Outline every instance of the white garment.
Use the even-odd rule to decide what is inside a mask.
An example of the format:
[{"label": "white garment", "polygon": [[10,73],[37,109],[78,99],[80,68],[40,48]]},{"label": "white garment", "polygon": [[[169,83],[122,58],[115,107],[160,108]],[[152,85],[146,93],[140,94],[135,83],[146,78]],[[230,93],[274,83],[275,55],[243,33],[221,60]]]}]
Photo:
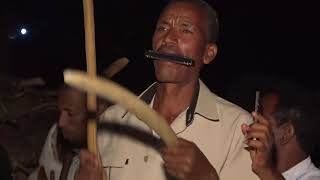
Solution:
[{"label": "white garment", "polygon": [[[194,114],[194,120],[190,125],[186,125],[187,110],[181,113],[172,123],[171,127],[178,136],[193,142],[197,145],[215,168],[221,180],[233,180],[237,179],[250,180],[255,180],[259,178],[251,171],[251,160],[249,154],[244,148],[244,138],[240,127],[242,123],[251,123],[252,119],[249,114],[237,106],[215,95],[200,80],[200,90]],[[99,132],[98,142],[102,160],[108,177],[112,180],[168,180],[162,165],[163,161],[159,153],[155,149],[141,142],[127,136],[107,131]],[[152,135],[152,130],[142,122],[134,115],[119,106],[112,106],[102,116],[102,121],[106,121],[110,123],[118,123],[138,129]]]},{"label": "white garment", "polygon": [[293,167],[289,169],[283,173],[282,174],[285,178],[287,180],[320,180],[320,169],[316,168],[312,162],[310,157],[309,157],[297,164]]},{"label": "white garment", "polygon": [[[57,132],[58,134],[57,128],[57,124],[54,124],[51,128],[49,132],[46,140],[41,153],[39,160],[39,167],[29,176],[28,180],[37,180],[40,166],[43,166],[46,174],[49,180],[50,175],[50,171],[51,173],[53,171],[55,176],[55,180],[59,179],[62,168],[62,163],[58,160],[57,149]],[[79,162],[79,160],[78,156],[75,156],[72,161],[72,163],[69,172],[71,171],[74,172],[78,166]],[[74,179],[70,177],[70,174],[68,174],[68,179]],[[72,176],[73,178],[73,173]]]}]

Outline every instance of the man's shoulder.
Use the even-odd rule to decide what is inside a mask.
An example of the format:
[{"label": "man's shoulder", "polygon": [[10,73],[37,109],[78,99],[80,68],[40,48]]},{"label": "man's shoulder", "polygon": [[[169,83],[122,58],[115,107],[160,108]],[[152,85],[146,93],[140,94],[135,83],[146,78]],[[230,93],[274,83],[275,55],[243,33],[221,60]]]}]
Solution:
[{"label": "man's shoulder", "polygon": [[58,131],[58,127],[57,123],[54,123],[50,129],[47,135],[47,137],[45,141],[44,147],[42,148],[52,148],[52,144],[54,144],[55,146],[56,143]]},{"label": "man's shoulder", "polygon": [[229,124],[230,123],[234,124],[234,121],[238,121],[241,123],[250,123],[252,122],[252,118],[249,112],[245,110],[239,106],[227,100],[212,92],[211,91],[211,95],[212,97],[207,100],[211,99],[215,102],[215,106],[218,116],[219,119],[221,123],[225,123]]},{"label": "man's shoulder", "polygon": [[57,161],[58,158],[57,153],[57,149],[56,151],[57,145],[57,141],[58,127],[56,123],[50,128],[49,132],[43,147],[42,150],[39,160],[39,163],[42,165],[47,164],[47,162]]},{"label": "man's shoulder", "polygon": [[237,119],[241,121],[248,122],[248,123],[252,121],[252,117],[250,116],[249,112],[245,110],[239,106],[233,103],[218,96],[217,99],[217,105],[218,113],[223,117],[228,117],[231,119]]},{"label": "man's shoulder", "polygon": [[235,120],[240,120],[244,122],[251,122],[251,117],[249,113],[239,106],[221,97],[210,90],[204,83],[200,81],[200,92],[198,101],[199,100],[200,101],[199,106],[199,110],[204,112],[205,111],[210,111],[212,112],[206,114],[210,114],[210,116],[214,116],[219,119],[221,123],[234,123]]},{"label": "man's shoulder", "polygon": [[[125,108],[122,106],[118,104],[116,104],[107,108],[100,116],[100,121],[102,122],[108,119],[121,119],[130,112]],[[136,97],[145,103],[150,103],[153,97],[154,93],[157,84],[158,83],[154,82],[147,88],[138,96]],[[145,98],[146,98],[148,99],[146,100]],[[144,96],[148,96],[146,97]]]},{"label": "man's shoulder", "polygon": [[105,120],[116,119],[122,118],[127,112],[127,110],[121,106],[119,105],[113,105],[109,107],[108,108],[108,109],[103,112],[100,116],[100,118],[99,116],[100,122],[104,122]]}]

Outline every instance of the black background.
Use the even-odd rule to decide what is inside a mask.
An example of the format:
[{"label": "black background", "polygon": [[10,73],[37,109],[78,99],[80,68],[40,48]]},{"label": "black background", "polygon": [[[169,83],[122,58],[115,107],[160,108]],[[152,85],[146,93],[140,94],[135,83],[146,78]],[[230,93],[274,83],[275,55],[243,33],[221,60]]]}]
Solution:
[{"label": "black background", "polygon": [[[208,2],[213,5],[219,14],[221,27],[220,31],[219,54],[216,60],[205,68],[201,76],[211,89],[221,95],[225,95],[233,85],[242,82],[237,88],[242,88],[250,85],[255,79],[262,80],[261,75],[267,74],[291,79],[315,90],[319,90],[319,69],[317,64],[320,59],[318,47],[319,21],[318,6],[310,1],[280,0],[259,1],[247,0],[217,0]],[[82,1],[66,0],[5,0],[1,5],[1,26],[0,30],[1,36],[1,69],[17,77],[25,77],[43,76],[53,87],[60,82],[62,69],[68,68],[85,68],[85,57]],[[151,38],[156,20],[162,7],[166,4],[166,0],[95,0],[96,45],[98,72],[118,58],[125,56],[132,61],[122,73],[115,77],[115,80],[137,93],[141,91],[154,80],[152,62],[143,57],[143,52],[151,47]],[[25,37],[18,36],[11,38],[23,24],[31,32]]]}]

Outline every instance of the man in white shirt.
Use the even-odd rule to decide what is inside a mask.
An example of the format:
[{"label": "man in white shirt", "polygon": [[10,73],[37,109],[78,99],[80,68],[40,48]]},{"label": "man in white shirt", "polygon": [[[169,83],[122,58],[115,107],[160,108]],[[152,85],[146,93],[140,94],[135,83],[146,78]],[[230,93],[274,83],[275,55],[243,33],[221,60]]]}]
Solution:
[{"label": "man in white shirt", "polygon": [[[42,179],[53,180],[64,179],[68,178],[69,170],[71,168],[76,167],[79,161],[78,153],[80,149],[86,147],[86,125],[88,116],[87,111],[87,101],[85,93],[65,85],[63,85],[58,92],[58,106],[60,113],[59,120],[52,127],[49,132],[41,153],[39,160],[39,167],[30,175],[29,180],[44,180]],[[98,113],[106,109],[108,104],[99,99],[98,108]]]},{"label": "man in white shirt", "polygon": [[[194,66],[187,66],[175,63],[165,58],[154,61],[155,73],[157,82],[148,88],[142,95],[142,100],[148,94],[147,103],[156,111],[163,116],[179,138],[176,146],[168,148],[164,147],[158,149],[141,141],[119,134],[113,133],[108,131],[106,136],[98,136],[102,165],[96,156],[86,151],[80,152],[80,164],[75,176],[75,180],[97,180],[101,179],[105,170],[108,180],[167,180],[171,179],[188,180],[233,180],[237,179],[250,180],[259,179],[251,170],[249,154],[245,151],[243,143],[244,139],[240,127],[242,123],[251,123],[252,119],[246,111],[212,93],[199,78],[200,72],[203,66],[213,61],[217,53],[217,44],[218,23],[216,13],[208,4],[201,0],[173,0],[169,4],[160,15],[153,37],[153,50],[160,53],[190,57],[194,62]],[[141,130],[146,135],[139,138],[154,137],[153,132],[133,114],[118,106],[112,106],[102,116],[103,121],[113,121],[129,127],[117,129],[137,134],[136,130]],[[126,130],[131,126],[135,130]],[[110,129],[115,130],[116,126]]]},{"label": "man in white shirt", "polygon": [[260,104],[264,106],[261,111],[263,115],[256,113],[252,113],[256,123],[252,125],[243,125],[242,129],[247,138],[246,143],[249,147],[250,153],[252,160],[252,170],[263,180],[279,180],[283,179],[290,180],[316,180],[320,179],[320,170],[314,166],[310,158],[310,154],[314,146],[319,140],[317,137],[317,121],[320,119],[315,104],[312,99],[305,94],[304,90],[290,83],[285,82],[263,94]]}]

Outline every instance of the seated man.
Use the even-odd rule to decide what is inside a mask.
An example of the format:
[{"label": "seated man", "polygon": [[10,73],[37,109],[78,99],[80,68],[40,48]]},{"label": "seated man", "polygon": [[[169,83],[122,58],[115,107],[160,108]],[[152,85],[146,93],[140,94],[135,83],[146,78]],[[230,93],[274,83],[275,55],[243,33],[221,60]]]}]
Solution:
[{"label": "seated man", "polygon": [[284,86],[281,88],[274,89],[262,95],[261,103],[263,116],[257,113],[252,113],[256,123],[250,126],[243,124],[242,129],[247,138],[246,143],[249,147],[252,160],[252,170],[263,180],[283,179],[292,180],[313,180],[320,179],[320,170],[315,167],[311,160],[310,155],[315,144],[318,143],[316,126],[319,116],[311,99],[305,96],[303,91],[298,88]]},{"label": "seated man", "polygon": [[[78,149],[86,147],[86,139],[87,105],[86,94],[80,91],[65,85],[60,88],[58,95],[58,107],[60,111],[59,121],[53,125],[49,132],[44,146],[39,161],[39,167],[29,178],[29,180],[43,179],[54,180],[52,179],[58,180],[60,176],[67,176],[69,168],[74,166],[73,164],[78,162]],[[105,101],[98,100],[98,114],[106,109],[107,105]]]}]

